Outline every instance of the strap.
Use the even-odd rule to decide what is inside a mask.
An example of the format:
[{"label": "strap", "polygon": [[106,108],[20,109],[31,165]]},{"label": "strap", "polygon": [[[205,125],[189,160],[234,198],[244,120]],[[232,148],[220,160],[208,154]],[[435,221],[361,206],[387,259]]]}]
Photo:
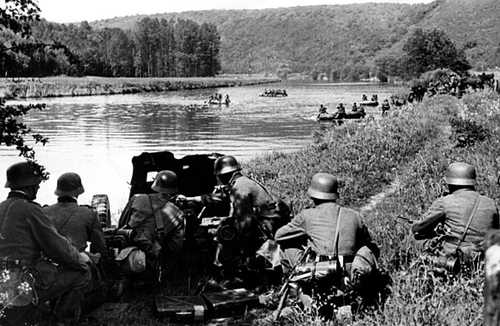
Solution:
[{"label": "strap", "polygon": [[338,210],[336,227],[335,231],[334,242],[334,253],[337,258],[339,257],[338,253],[338,249],[339,233],[340,232],[339,229],[341,217],[342,207],[339,206],[339,210]]},{"label": "strap", "polygon": [[151,209],[155,219],[155,223],[156,231],[161,233],[162,232],[164,231],[164,225],[162,217],[159,213],[158,215],[159,210],[163,207],[161,207],[155,210],[153,206],[152,200],[150,195],[147,195],[150,203]]},{"label": "strap", "polygon": [[464,241],[468,231],[473,218],[478,208],[480,199],[480,195],[478,194],[475,200],[475,202],[472,210],[468,219],[468,221],[465,228],[461,238],[459,240],[456,247],[456,251],[458,251],[461,244]]},{"label": "strap", "polygon": [[75,213],[77,209],[73,210],[70,215],[69,213],[68,216],[63,221],[63,222],[58,225],[56,225],[56,229],[57,229],[59,233],[63,233],[62,231],[63,229],[67,224],[73,216]]}]

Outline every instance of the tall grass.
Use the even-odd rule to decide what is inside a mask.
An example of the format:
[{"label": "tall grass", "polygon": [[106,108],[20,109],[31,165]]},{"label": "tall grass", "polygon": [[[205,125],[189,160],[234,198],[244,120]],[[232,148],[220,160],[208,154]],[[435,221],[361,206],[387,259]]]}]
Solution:
[{"label": "tall grass", "polygon": [[[411,220],[418,220],[434,200],[447,189],[442,178],[448,163],[457,160],[468,162],[476,166],[478,173],[478,191],[499,201],[500,191],[496,182],[500,171],[500,98],[494,93],[472,93],[460,100],[445,96],[436,97],[394,113],[390,118],[358,126],[350,126],[327,134],[321,143],[294,154],[277,154],[251,162],[248,168],[277,193],[286,195],[298,209],[308,204],[305,193],[312,173],[323,171],[332,173],[344,180],[344,187],[340,190],[345,205],[357,207],[365,202],[369,196],[383,189],[383,185],[397,177],[399,182],[396,191],[386,197],[365,215],[365,221],[374,237],[381,247],[381,266],[390,272],[393,279],[392,294],[385,304],[373,313],[357,315],[355,325],[481,325],[483,276],[481,272],[469,277],[461,276],[452,280],[435,279],[410,265],[422,250],[410,234],[409,225],[396,217],[401,216]],[[449,122],[457,119],[470,125],[479,125],[486,131],[487,137],[478,137],[474,130],[461,129]],[[301,323],[319,323],[313,316],[301,316]],[[465,133],[472,140],[464,146],[458,138]]]},{"label": "tall grass", "polygon": [[197,78],[128,78],[122,77],[118,78],[96,77],[46,77],[44,78],[20,78],[16,79],[8,78],[0,78],[0,87],[3,97],[12,98],[26,98],[47,97],[101,95],[126,94],[146,92],[155,92],[175,90],[211,88],[240,86],[276,82],[280,80],[269,78],[248,77],[242,78],[237,77]]}]

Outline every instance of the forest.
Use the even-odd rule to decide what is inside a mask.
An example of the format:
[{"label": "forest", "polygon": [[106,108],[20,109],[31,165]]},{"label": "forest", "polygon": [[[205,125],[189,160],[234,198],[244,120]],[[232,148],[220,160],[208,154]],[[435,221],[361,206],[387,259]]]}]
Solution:
[{"label": "forest", "polygon": [[0,75],[7,77],[65,75],[78,76],[84,75],[118,77],[171,77],[214,76],[220,69],[219,53],[220,39],[216,26],[209,23],[198,24],[192,20],[184,19],[175,20],[144,18],[137,22],[133,31],[127,31],[117,28],[94,29],[86,21],[79,24],[58,24],[40,20],[32,23],[30,38],[23,38],[7,30],[0,32],[0,51],[2,52],[0,64]]}]

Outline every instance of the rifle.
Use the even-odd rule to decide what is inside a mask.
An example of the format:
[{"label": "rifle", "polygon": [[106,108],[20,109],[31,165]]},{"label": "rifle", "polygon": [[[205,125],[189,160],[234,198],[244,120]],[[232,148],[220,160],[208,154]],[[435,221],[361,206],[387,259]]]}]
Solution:
[{"label": "rifle", "polygon": [[285,302],[288,296],[289,291],[290,287],[290,283],[294,277],[295,271],[299,265],[301,265],[307,257],[312,249],[312,247],[308,246],[305,250],[300,257],[299,261],[294,265],[289,273],[285,282],[281,288],[279,293],[280,297],[280,300],[277,308],[273,313],[273,321],[277,321],[284,307]]}]

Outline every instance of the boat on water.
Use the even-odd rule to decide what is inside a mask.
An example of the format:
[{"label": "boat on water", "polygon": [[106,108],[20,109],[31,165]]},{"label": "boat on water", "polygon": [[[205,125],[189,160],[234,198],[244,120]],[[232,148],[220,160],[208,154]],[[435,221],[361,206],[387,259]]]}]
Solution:
[{"label": "boat on water", "polygon": [[358,104],[362,106],[366,106],[375,107],[379,105],[379,103],[376,99],[375,101],[371,100],[373,101],[362,101],[358,103]]},{"label": "boat on water", "polygon": [[363,111],[359,112],[351,112],[343,114],[338,114],[338,112],[332,114],[328,113],[324,113],[318,114],[317,118],[315,119],[318,121],[338,121],[356,119],[361,119],[365,117],[366,113]]},{"label": "boat on water", "polygon": [[285,89],[267,89],[262,93],[258,95],[261,97],[284,97],[288,96],[288,95]]}]

